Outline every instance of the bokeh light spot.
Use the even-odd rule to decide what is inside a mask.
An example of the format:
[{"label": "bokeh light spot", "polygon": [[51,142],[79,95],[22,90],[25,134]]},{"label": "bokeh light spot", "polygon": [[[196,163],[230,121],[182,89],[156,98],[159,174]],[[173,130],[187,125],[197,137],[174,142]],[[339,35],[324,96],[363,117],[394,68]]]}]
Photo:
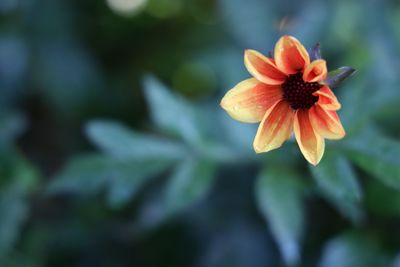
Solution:
[{"label": "bokeh light spot", "polygon": [[132,16],[137,14],[141,12],[144,8],[146,6],[147,0],[106,0],[109,7],[116,13],[120,15],[127,16]]}]

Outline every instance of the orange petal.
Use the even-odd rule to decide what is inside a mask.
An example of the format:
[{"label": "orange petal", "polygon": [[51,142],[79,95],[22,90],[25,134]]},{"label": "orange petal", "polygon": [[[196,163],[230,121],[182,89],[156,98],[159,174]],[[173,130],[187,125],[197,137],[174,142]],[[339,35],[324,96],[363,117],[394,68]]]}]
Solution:
[{"label": "orange petal", "polygon": [[317,104],[310,108],[309,112],[309,116],[311,124],[316,132],[320,135],[325,138],[332,139],[342,139],[345,135],[345,131],[337,114],[336,111],[330,110],[326,110]]},{"label": "orange petal", "polygon": [[274,56],[275,62],[278,68],[283,72],[287,74],[293,74],[300,71],[304,70],[310,63],[309,55],[307,51],[301,43],[295,38],[291,36],[286,35],[281,37],[275,46],[274,52]]},{"label": "orange petal", "polygon": [[258,128],[256,136],[254,140],[253,146],[256,153],[268,152],[281,146],[285,140],[289,138],[293,128],[293,124],[294,112],[290,107],[285,101],[280,101],[277,103],[267,111],[261,123]]},{"label": "orange petal", "polygon": [[280,86],[267,85],[260,82],[253,78],[242,81],[232,89],[227,92],[221,101],[220,105],[226,110],[231,117],[239,121],[252,123],[261,121],[267,110],[278,101],[282,98],[282,90]]},{"label": "orange petal", "polygon": [[324,86],[319,89],[319,90],[312,94],[319,97],[317,104],[318,104],[323,108],[327,110],[339,110],[341,107],[341,105],[334,94],[328,86]]},{"label": "orange petal", "polygon": [[303,80],[307,82],[317,82],[321,81],[325,79],[327,75],[327,70],[326,61],[322,59],[317,59],[310,63],[305,69],[303,75]]},{"label": "orange petal", "polygon": [[314,130],[309,118],[309,110],[297,110],[294,121],[294,130],[296,139],[301,151],[304,156],[311,164],[316,165],[318,164],[322,157],[324,152],[325,144],[324,139],[318,134]]},{"label": "orange petal", "polygon": [[274,85],[282,84],[286,79],[286,75],[279,70],[277,68],[274,62],[260,53],[254,50],[246,50],[245,52],[244,59],[245,65],[250,74],[258,80],[262,82],[267,84]]}]

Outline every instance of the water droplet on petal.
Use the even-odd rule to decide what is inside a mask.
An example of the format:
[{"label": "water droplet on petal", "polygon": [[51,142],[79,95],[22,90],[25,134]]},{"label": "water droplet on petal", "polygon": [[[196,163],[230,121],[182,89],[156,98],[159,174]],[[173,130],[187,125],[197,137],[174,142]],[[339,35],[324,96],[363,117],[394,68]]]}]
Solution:
[{"label": "water droplet on petal", "polygon": [[239,109],[239,106],[237,105],[236,105],[232,108],[236,111],[240,110]]}]

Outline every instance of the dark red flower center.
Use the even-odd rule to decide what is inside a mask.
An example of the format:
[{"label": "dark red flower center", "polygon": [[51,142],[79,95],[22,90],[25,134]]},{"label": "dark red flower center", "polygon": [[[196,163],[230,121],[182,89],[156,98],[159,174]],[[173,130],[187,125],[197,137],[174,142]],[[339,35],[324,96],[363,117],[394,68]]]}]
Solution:
[{"label": "dark red flower center", "polygon": [[318,101],[318,96],[314,96],[313,93],[321,88],[321,85],[317,82],[305,82],[302,77],[302,73],[298,71],[298,73],[290,75],[282,85],[283,91],[283,97],[290,105],[294,109],[308,109],[314,105],[314,103]]}]

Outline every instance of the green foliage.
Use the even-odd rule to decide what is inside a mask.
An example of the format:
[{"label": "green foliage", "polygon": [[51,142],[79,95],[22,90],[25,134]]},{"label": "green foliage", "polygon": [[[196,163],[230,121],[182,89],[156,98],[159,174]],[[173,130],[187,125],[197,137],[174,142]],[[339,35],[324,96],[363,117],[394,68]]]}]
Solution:
[{"label": "green foliage", "polygon": [[19,234],[28,216],[28,206],[23,192],[22,194],[18,188],[11,187],[6,187],[1,191],[0,204],[0,215],[2,219],[0,223],[0,259],[4,258],[12,249],[19,237]]},{"label": "green foliage", "polygon": [[319,266],[324,267],[351,267],[355,266],[376,267],[384,267],[390,265],[388,257],[376,243],[376,241],[366,235],[366,233],[348,232],[337,237],[327,243],[324,249],[321,261]]},{"label": "green foliage", "polygon": [[[398,226],[400,222],[400,144],[399,107],[400,32],[398,27],[400,7],[396,1],[311,1],[215,0],[72,1],[34,0],[25,3],[9,0],[0,2],[0,267],[151,266],[298,266],[317,267],[392,266],[400,245]],[[240,81],[250,76],[243,65],[243,49],[256,49],[265,54],[272,49],[277,38],[284,34],[293,34],[309,48],[318,43],[311,51],[312,58],[326,58],[330,72],[327,82],[333,89],[342,105],[339,115],[348,134],[343,140],[327,141],[325,156],[317,167],[309,166],[291,139],[280,149],[262,155],[253,153],[252,144],[257,125],[241,124],[231,119],[219,106],[222,95]],[[137,6],[122,6],[123,2],[135,2]]]},{"label": "green foliage", "polygon": [[182,161],[177,167],[170,177],[165,189],[165,198],[166,210],[168,214],[172,214],[178,211],[188,207],[203,197],[209,191],[214,177],[215,165],[211,162],[189,158]]},{"label": "green foliage", "polygon": [[13,249],[20,237],[20,233],[24,226],[29,215],[29,205],[28,198],[29,194],[35,190],[38,182],[39,175],[36,169],[19,154],[14,147],[8,147],[0,146],[0,231],[0,261],[7,258],[7,256]]},{"label": "green foliage", "polygon": [[112,207],[119,207],[129,201],[146,181],[153,177],[156,174],[166,169],[169,165],[168,161],[156,160],[146,160],[136,161],[125,159],[112,158],[100,155],[93,155],[77,158],[68,165],[55,177],[49,187],[49,193],[54,194],[62,192],[70,193],[77,193],[83,195],[88,195],[97,194],[103,190],[107,190],[107,202]]},{"label": "green foliage", "polygon": [[135,133],[119,123],[110,121],[92,121],[87,125],[86,130],[87,135],[94,145],[107,154],[114,157],[134,159],[159,159],[170,160],[182,157],[185,152],[184,147],[180,144],[165,139],[143,134]]},{"label": "green foliage", "polygon": [[[347,145],[346,148],[351,159],[361,168],[386,184],[393,187],[400,189],[400,143],[396,141],[379,134],[376,130],[370,128],[364,130],[357,138],[347,141]],[[372,145],[374,149],[370,149]]]},{"label": "green foliage", "polygon": [[328,152],[323,161],[316,167],[312,166],[310,168],[312,175],[316,182],[320,193],[329,201],[339,209],[343,214],[354,222],[359,222],[362,218],[362,211],[360,205],[362,196],[362,192],[355,173],[349,161],[344,156]]},{"label": "green foliage", "polygon": [[264,217],[269,223],[272,233],[277,241],[286,263],[290,266],[297,265],[300,260],[300,242],[303,235],[304,225],[304,215],[301,197],[302,196],[301,177],[290,171],[280,168],[271,168],[266,168],[261,172],[255,187],[256,198],[258,206]]},{"label": "green foliage", "polygon": [[[171,130],[182,134],[183,141],[188,141],[192,146],[162,138],[134,132],[117,122],[97,120],[89,123],[86,128],[86,134],[95,146],[104,154],[85,156],[74,159],[59,175],[55,177],[49,188],[49,193],[69,192],[78,193],[82,195],[92,195],[107,190],[107,203],[112,207],[120,207],[131,201],[137,191],[147,182],[158,174],[165,172],[173,163],[178,164],[172,174],[166,187],[165,200],[166,215],[177,213],[202,198],[209,189],[214,176],[215,168],[213,160],[221,158],[219,149],[201,150],[201,142],[197,136],[198,132],[194,123],[194,114],[188,104],[183,100],[169,93],[167,88],[154,78],[148,77],[145,81],[145,89],[146,95],[152,109],[152,114],[157,126],[164,130]],[[196,152],[199,156],[194,158],[189,154]],[[183,135],[189,131],[190,135]]]},{"label": "green foliage", "polygon": [[194,111],[192,107],[182,99],[179,98],[173,95],[158,81],[152,77],[147,77],[144,81],[144,92],[148,101],[151,111],[152,118],[156,126],[157,126],[164,130],[168,130],[175,133],[187,141],[193,143],[198,142],[200,138],[198,126],[196,122]]}]

